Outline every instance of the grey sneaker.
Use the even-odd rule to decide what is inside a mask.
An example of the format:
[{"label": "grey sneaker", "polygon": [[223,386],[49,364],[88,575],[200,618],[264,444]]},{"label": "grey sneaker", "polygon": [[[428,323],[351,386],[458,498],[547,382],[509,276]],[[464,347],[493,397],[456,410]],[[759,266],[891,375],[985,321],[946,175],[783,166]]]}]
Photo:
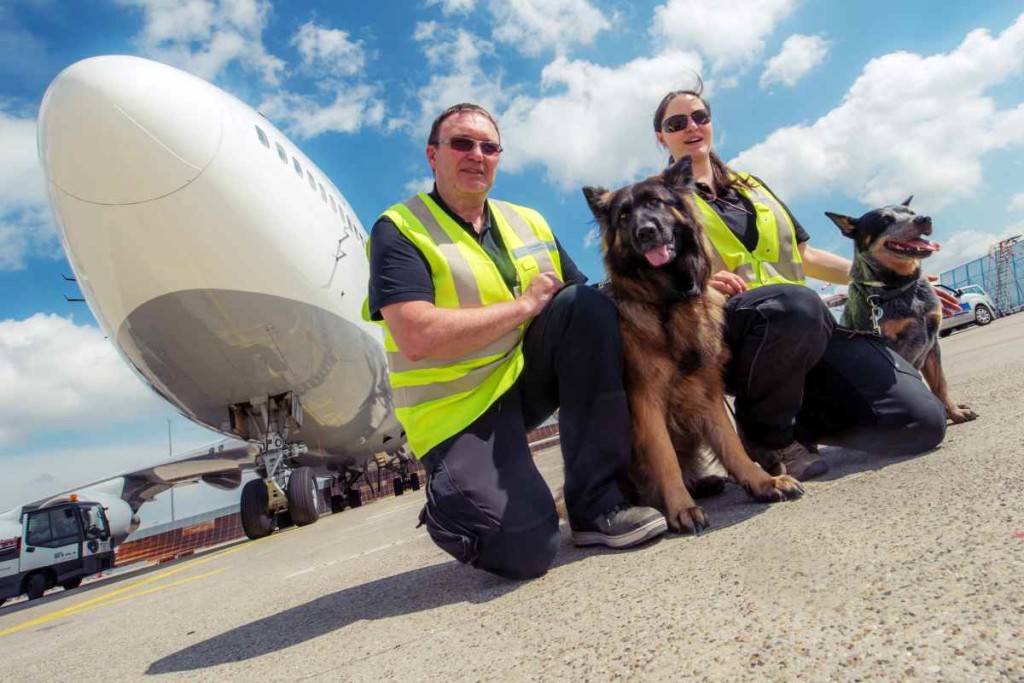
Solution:
[{"label": "grey sneaker", "polygon": [[632,506],[627,503],[620,503],[587,523],[571,522],[571,537],[576,546],[585,546],[602,544],[612,548],[628,548],[660,536],[666,532],[668,527],[667,522],[661,513],[651,507]]},{"label": "grey sneaker", "polygon": [[759,464],[768,474],[775,476],[783,474],[787,474],[801,481],[821,476],[828,472],[828,466],[826,462],[819,454],[816,445],[809,448],[797,440],[782,448],[771,448],[744,441],[744,445],[752,460]]}]

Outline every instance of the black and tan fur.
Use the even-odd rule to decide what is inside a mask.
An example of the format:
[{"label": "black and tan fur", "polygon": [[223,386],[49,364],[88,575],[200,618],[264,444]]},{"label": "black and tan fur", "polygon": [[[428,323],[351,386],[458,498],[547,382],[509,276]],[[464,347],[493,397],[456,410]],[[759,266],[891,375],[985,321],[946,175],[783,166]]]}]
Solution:
[{"label": "black and tan fur", "polygon": [[[659,508],[675,531],[696,532],[709,525],[704,511],[697,506],[684,484],[684,474],[692,470],[701,446],[707,443],[731,476],[757,501],[770,502],[796,498],[804,492],[799,482],[788,476],[771,477],[749,459],[727,414],[724,401],[723,368],[728,352],[722,340],[723,298],[708,286],[711,267],[706,239],[690,200],[693,179],[690,158],[686,156],[659,176],[610,192],[602,188],[586,187],[583,191],[601,229],[605,264],[610,281],[611,295],[618,307],[625,359],[626,387],[632,419],[634,454],[631,474],[640,502]],[[675,257],[660,267],[652,266],[644,253],[669,244]]]},{"label": "black and tan fur", "polygon": [[935,249],[915,248],[913,243],[932,234],[931,217],[916,214],[909,206],[912,197],[901,204],[873,210],[857,218],[826,212],[845,235],[854,241],[855,251],[851,273],[852,280],[842,321],[843,327],[868,332],[874,331],[872,316],[873,304],[877,304],[882,312],[878,330],[891,348],[921,372],[932,392],[945,406],[947,417],[956,424],[975,419],[978,415],[969,408],[955,403],[950,396],[942,367],[938,337],[942,316],[941,303],[931,284],[922,277],[921,262]]}]

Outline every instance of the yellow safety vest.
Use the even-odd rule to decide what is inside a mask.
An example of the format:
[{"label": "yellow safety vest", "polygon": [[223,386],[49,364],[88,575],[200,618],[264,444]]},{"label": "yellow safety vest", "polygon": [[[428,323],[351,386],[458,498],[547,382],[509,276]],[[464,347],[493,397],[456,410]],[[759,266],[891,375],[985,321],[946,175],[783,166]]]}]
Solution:
[{"label": "yellow safety vest", "polygon": [[751,186],[736,185],[736,190],[751,202],[755,211],[756,227],[759,237],[755,250],[750,253],[709,203],[698,195],[693,195],[697,207],[702,214],[704,227],[714,247],[712,271],[728,270],[742,277],[750,288],[779,283],[804,284],[805,278],[794,226],[785,208],[768,190],[747,174],[740,174]]},{"label": "yellow safety vest", "polygon": [[[428,359],[409,361],[400,351],[385,321],[379,321],[385,331],[385,343],[397,417],[403,426],[414,455],[422,458],[430,449],[469,426],[515,383],[524,366],[522,342],[526,324],[464,357],[455,360]],[[474,238],[424,192],[393,206],[382,213],[424,254],[431,269],[436,306],[443,308],[472,308],[515,300],[493,261]],[[498,200],[488,200],[495,224],[515,267],[519,292],[525,291],[534,277],[548,271],[564,281],[557,245],[550,227],[537,211]],[[368,301],[363,307],[363,318],[370,320]]]}]

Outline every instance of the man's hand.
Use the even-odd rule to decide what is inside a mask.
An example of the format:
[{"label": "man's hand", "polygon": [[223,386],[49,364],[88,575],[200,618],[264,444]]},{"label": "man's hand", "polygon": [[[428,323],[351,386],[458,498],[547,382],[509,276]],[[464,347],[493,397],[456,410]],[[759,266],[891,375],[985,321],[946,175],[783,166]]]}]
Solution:
[{"label": "man's hand", "polygon": [[962,309],[959,300],[948,290],[935,284],[939,280],[938,276],[929,275],[928,280],[933,286],[941,303],[944,315],[953,315],[959,313]]},{"label": "man's hand", "polygon": [[711,276],[709,283],[710,286],[724,295],[729,296],[747,291],[747,286],[745,281],[739,276],[727,270],[723,270],[717,272]]},{"label": "man's hand", "polygon": [[565,285],[554,273],[541,273],[532,280],[526,292],[519,298],[525,305],[529,320],[540,314],[546,306]]}]

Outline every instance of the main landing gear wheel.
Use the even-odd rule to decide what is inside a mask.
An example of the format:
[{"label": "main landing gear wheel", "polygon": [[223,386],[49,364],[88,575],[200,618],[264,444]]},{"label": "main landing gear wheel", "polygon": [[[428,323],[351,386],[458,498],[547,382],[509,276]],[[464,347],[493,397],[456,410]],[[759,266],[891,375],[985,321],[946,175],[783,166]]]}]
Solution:
[{"label": "main landing gear wheel", "polygon": [[257,539],[270,535],[274,529],[275,519],[268,511],[269,501],[266,485],[262,478],[250,480],[243,488],[241,496],[240,515],[243,529],[247,537],[251,539]]},{"label": "main landing gear wheel", "polygon": [[409,475],[409,488],[414,491],[418,491],[420,488],[420,478],[418,473],[414,472]]},{"label": "main landing gear wheel", "polygon": [[349,508],[357,508],[362,506],[362,494],[360,489],[352,488],[347,495],[347,500]]},{"label": "main landing gear wheel", "polygon": [[308,467],[300,467],[293,470],[288,481],[287,490],[288,503],[292,518],[297,526],[304,526],[316,522],[319,517],[316,482],[312,469]]},{"label": "main landing gear wheel", "polygon": [[344,496],[340,495],[332,495],[330,501],[330,506],[332,514],[336,514],[342,512],[345,508],[346,500]]},{"label": "main landing gear wheel", "polygon": [[393,479],[393,485],[394,493],[395,497],[403,495],[405,488],[405,483],[401,478],[397,477]]}]

